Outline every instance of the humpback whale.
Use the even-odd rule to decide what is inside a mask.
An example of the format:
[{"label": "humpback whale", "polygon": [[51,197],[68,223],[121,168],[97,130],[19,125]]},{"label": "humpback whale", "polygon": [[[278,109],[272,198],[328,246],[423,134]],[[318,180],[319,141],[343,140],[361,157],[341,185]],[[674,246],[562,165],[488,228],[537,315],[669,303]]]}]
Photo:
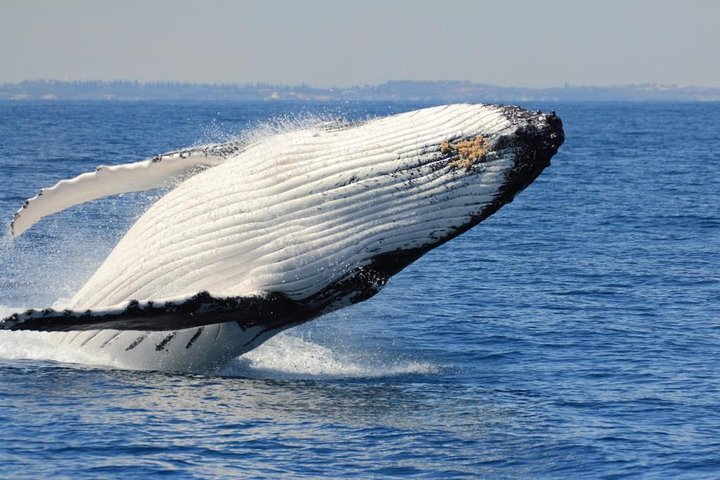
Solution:
[{"label": "humpback whale", "polygon": [[52,342],[95,355],[118,367],[130,369],[200,371],[218,368],[281,331],[374,296],[396,274],[425,253],[472,228],[511,200],[543,171],[565,139],[561,120],[553,113],[533,112],[514,106],[456,104],[423,109],[351,124],[330,122],[255,139],[178,150],[134,163],[101,167],[45,189],[25,203],[12,220],[11,235],[20,235],[43,217],[84,202],[110,195],[158,188],[174,177],[182,180],[141,215],[94,274],[74,296],[66,309],[31,309],[0,320],[0,329],[44,331]]}]

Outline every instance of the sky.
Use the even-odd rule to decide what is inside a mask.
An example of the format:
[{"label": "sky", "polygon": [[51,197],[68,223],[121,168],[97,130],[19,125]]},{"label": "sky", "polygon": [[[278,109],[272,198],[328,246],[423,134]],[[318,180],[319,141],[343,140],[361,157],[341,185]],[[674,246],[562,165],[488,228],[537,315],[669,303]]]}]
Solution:
[{"label": "sky", "polygon": [[444,0],[440,1],[404,0],[307,0],[303,1],[157,0],[0,0],[0,82],[14,82],[31,79],[176,81],[202,83],[268,83],[290,85],[305,83],[319,87],[341,87],[378,84],[390,80],[462,80],[506,86],[533,87],[561,86],[565,84],[599,86],[650,83],[684,86],[720,87],[720,1],[710,0],[494,0]]}]

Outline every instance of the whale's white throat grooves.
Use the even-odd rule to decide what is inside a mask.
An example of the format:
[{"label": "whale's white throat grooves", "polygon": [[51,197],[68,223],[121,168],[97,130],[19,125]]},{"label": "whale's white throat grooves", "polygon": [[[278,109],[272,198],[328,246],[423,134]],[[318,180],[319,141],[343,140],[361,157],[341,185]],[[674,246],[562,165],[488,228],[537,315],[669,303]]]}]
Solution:
[{"label": "whale's white throat grooves", "polygon": [[165,299],[183,297],[205,290],[216,296],[244,296],[270,291],[281,292],[298,299],[314,294],[353,268],[362,266],[379,253],[422,246],[449,233],[449,227],[461,225],[492,201],[514,158],[499,151],[485,161],[483,176],[471,175],[462,168],[437,168],[432,164],[441,157],[439,145],[448,139],[482,131],[487,139],[510,133],[511,125],[498,108],[469,105],[456,105],[415,111],[395,117],[372,120],[364,125],[348,129],[316,128],[285,133],[260,143],[220,165],[194,176],[152,206],[125,236],[99,270],[71,302],[74,309],[113,305],[129,299]]}]

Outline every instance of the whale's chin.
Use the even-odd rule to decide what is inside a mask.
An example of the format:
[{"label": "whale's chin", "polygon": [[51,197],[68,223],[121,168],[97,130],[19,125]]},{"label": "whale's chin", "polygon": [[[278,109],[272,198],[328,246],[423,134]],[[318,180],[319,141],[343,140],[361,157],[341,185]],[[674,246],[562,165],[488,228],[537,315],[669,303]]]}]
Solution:
[{"label": "whale's chin", "polygon": [[279,331],[375,296],[394,275],[432,249],[474,227],[509,202],[545,169],[565,138],[558,116],[503,106],[462,104],[430,108],[351,125],[326,125],[288,132],[251,142],[204,146],[166,154],[142,162],[108,167],[61,182],[29,200],[17,213],[11,228],[18,235],[42,217],[76,204],[108,195],[158,187],[169,178],[199,170],[163,197],[137,221],[94,275],[74,297],[69,310],[32,310],[3,319],[2,329],[59,332],[86,331],[70,339],[80,347],[112,357],[117,364],[131,368],[183,369],[198,364],[216,365],[253,348]]}]

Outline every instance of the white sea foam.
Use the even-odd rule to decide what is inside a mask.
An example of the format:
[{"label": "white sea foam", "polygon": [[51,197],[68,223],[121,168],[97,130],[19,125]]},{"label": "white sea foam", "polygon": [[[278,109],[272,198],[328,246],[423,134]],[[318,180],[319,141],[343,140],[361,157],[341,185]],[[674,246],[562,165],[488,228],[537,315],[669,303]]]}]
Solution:
[{"label": "white sea foam", "polygon": [[[0,359],[13,360],[32,360],[53,361],[71,364],[79,364],[97,366],[112,366],[111,362],[107,359],[90,354],[72,347],[59,344],[51,338],[54,334],[43,332],[18,332],[0,331]],[[22,309],[13,308],[0,305],[0,316],[4,317]]]},{"label": "white sea foam", "polygon": [[402,358],[390,352],[381,352],[348,348],[341,345],[324,345],[290,332],[286,332],[276,336],[258,348],[238,358],[221,372],[223,375],[259,378],[290,379],[328,379],[351,378],[372,378],[393,376],[430,374],[437,373],[441,367],[430,362]]}]

